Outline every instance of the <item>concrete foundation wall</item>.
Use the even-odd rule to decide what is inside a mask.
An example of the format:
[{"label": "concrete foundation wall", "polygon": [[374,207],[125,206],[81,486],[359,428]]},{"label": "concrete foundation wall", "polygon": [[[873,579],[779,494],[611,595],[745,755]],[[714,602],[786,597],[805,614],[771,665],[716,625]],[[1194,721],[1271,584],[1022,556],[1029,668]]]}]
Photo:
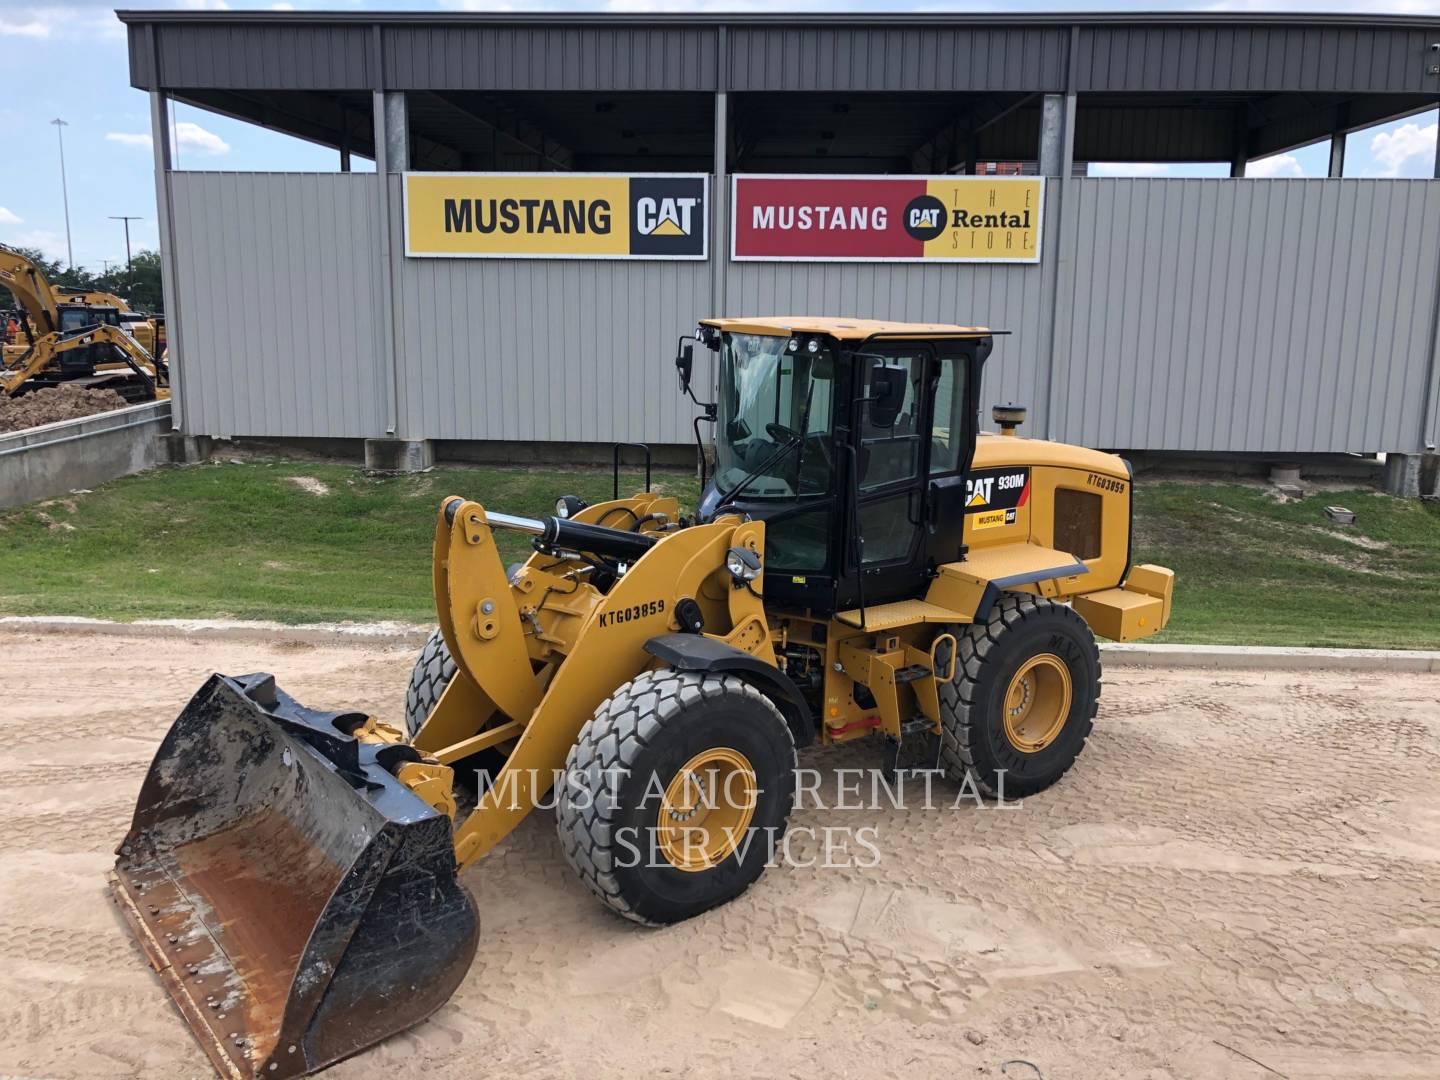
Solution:
[{"label": "concrete foundation wall", "polygon": [[0,436],[0,509],[60,496],[78,488],[91,488],[120,477],[150,468],[159,462],[160,451],[158,437],[171,430],[171,407],[169,401],[144,404]]}]

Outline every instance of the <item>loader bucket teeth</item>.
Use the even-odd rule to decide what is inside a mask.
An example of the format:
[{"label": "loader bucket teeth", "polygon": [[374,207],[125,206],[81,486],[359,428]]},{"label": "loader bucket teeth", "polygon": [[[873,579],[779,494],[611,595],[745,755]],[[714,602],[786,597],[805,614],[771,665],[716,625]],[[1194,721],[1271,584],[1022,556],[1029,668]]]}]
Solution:
[{"label": "loader bucket teeth", "polygon": [[357,715],[309,711],[278,689],[269,675],[215,676],[192,699],[166,735],[143,784],[131,828],[120,848],[110,887],[125,918],[202,1047],[222,1076],[284,1078],[311,1073],[423,1020],[448,1000],[469,967],[479,939],[474,900],[458,879],[450,821],[409,791],[384,767],[397,754],[414,755],[407,747],[361,743],[347,734]]}]

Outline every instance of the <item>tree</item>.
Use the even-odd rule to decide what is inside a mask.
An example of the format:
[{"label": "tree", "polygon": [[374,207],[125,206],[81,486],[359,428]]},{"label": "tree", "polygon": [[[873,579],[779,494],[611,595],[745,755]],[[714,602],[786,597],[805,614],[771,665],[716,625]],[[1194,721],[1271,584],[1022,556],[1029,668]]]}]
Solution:
[{"label": "tree", "polygon": [[[161,284],[160,257],[158,252],[144,249],[134,254],[129,271],[123,264],[96,276],[83,267],[63,267],[60,261],[47,258],[39,249],[22,247],[13,248],[30,259],[53,285],[111,293],[122,298],[134,309],[147,312],[163,311],[163,294]],[[18,307],[18,303],[12,299],[0,303],[0,307]],[[9,297],[8,291],[0,289],[0,297]]]},{"label": "tree", "polygon": [[134,254],[129,270],[122,264],[94,279],[94,287],[123,297],[132,308],[148,312],[163,311],[164,302],[161,281],[161,264],[159,252],[145,249]]},{"label": "tree", "polygon": [[[98,288],[95,277],[82,267],[63,267],[60,261],[47,258],[42,251],[36,248],[19,246],[12,248],[32,261],[40,270],[52,285],[64,286],[85,289]],[[14,308],[19,306],[18,301],[12,297],[7,306]],[[8,290],[4,292],[9,295]]]}]

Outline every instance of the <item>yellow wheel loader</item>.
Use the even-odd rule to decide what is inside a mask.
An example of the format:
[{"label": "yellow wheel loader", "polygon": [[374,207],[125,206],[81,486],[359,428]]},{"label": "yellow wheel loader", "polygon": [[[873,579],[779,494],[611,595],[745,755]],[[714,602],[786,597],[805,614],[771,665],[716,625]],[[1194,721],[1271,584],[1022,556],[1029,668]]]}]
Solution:
[{"label": "yellow wheel loader", "polygon": [[[714,422],[716,463],[694,518],[651,489],[591,505],[565,495],[545,519],[512,516],[457,495],[442,500],[434,527],[433,588],[439,626],[413,672],[403,730],[361,713],[316,711],[289,698],[268,674],[211,677],[182,712],[152,763],[111,879],[114,897],[194,1033],[222,1076],[286,1078],[312,1072],[415,1024],[441,1006],[462,980],[478,946],[480,909],[461,875],[539,806],[554,811],[566,861],[603,904],[637,923],[672,924],[732,899],[753,883],[780,849],[794,799],[797,749],[871,739],[883,768],[919,761],[996,797],[1029,796],[1056,782],[1077,760],[1096,714],[1101,671],[1094,633],[1124,641],[1160,631],[1171,609],[1171,571],[1130,564],[1132,475],[1118,456],[1016,436],[1023,408],[995,407],[1001,435],[980,434],[980,375],[994,338],[986,328],[805,318],[706,320],[675,357],[682,389],[689,394],[696,345],[716,352],[718,398],[696,420]],[[535,553],[507,570],[495,543],[501,529],[531,536]],[[456,776],[475,777],[474,809],[457,811]]]}]

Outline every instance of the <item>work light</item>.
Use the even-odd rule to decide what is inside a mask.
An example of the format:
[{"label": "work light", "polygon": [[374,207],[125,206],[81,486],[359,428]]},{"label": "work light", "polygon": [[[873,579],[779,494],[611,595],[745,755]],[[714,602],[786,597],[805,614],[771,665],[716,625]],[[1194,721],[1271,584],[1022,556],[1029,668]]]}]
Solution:
[{"label": "work light", "polygon": [[727,552],[725,564],[727,570],[738,584],[752,581],[760,574],[760,561],[757,554],[745,548],[735,547]]}]

